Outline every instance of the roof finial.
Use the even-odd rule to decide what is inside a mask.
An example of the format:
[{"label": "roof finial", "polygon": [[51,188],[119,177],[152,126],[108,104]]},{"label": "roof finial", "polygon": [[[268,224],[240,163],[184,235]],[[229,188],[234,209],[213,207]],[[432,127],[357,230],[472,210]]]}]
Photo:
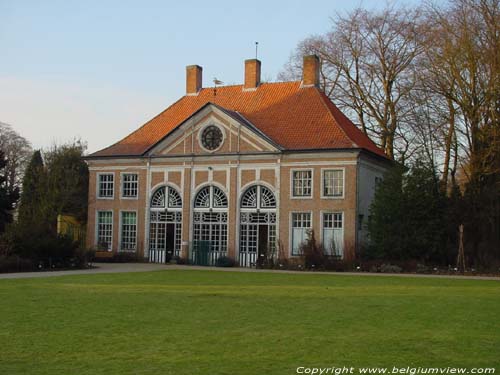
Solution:
[{"label": "roof finial", "polygon": [[258,46],[259,42],[257,40],[255,43],[255,59],[258,59]]},{"label": "roof finial", "polygon": [[218,85],[223,85],[223,82],[219,80],[218,80],[215,76],[213,80],[214,86],[214,96],[216,96],[217,86]]}]

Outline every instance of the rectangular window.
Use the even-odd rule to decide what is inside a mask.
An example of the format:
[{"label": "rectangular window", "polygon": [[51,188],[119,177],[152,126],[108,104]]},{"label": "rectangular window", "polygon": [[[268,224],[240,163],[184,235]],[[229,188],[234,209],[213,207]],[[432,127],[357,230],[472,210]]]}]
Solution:
[{"label": "rectangular window", "polygon": [[101,198],[113,198],[114,194],[114,174],[111,173],[107,174],[99,174],[98,177],[98,197]]},{"label": "rectangular window", "polygon": [[299,171],[293,171],[292,184],[293,188],[292,193],[293,197],[312,197],[312,170],[301,170]]},{"label": "rectangular window", "polygon": [[125,212],[121,212],[121,239],[120,250],[125,251],[136,251],[137,235],[137,212],[128,212],[123,211]]},{"label": "rectangular window", "polygon": [[343,257],[343,213],[323,213],[323,244],[326,254],[330,255],[334,255],[339,257]]},{"label": "rectangular window", "polygon": [[122,175],[122,197],[125,198],[137,198],[138,194],[138,175],[136,174],[127,173]]},{"label": "rectangular window", "polygon": [[342,197],[344,193],[344,172],[341,168],[340,170],[323,170],[323,197]]},{"label": "rectangular window", "polygon": [[111,251],[112,247],[113,225],[113,211],[97,211],[97,244],[98,250],[103,251]]},{"label": "rectangular window", "polygon": [[300,246],[308,237],[310,231],[312,227],[311,222],[311,213],[292,213],[292,255],[300,255]]}]

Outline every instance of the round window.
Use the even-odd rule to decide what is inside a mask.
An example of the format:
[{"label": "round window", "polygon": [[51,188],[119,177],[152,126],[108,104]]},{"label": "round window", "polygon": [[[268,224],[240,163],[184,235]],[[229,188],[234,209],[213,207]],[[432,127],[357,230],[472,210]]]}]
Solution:
[{"label": "round window", "polygon": [[219,148],[222,142],[223,136],[221,129],[214,125],[208,125],[203,131],[201,135],[201,141],[204,148],[210,151],[217,150],[215,149]]}]

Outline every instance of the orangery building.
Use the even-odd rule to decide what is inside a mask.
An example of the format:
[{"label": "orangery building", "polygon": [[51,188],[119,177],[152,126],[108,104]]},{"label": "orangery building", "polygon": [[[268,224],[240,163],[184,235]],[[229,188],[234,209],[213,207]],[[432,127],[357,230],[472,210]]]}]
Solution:
[{"label": "orangery building", "polygon": [[220,257],[231,257],[243,267],[253,267],[263,258],[292,257],[301,256],[301,246],[312,232],[327,254],[349,260],[367,240],[366,225],[376,183],[390,164],[383,152],[341,112],[319,88],[319,59],[315,56],[304,56],[302,81],[261,83],[261,61],[254,59],[245,61],[244,84],[202,88],[202,67],[195,65],[186,67],[186,94],[162,112],[122,140],[87,157],[90,173],[87,245],[96,250],[97,256],[106,257],[120,252],[133,253],[152,262],[167,262],[177,256],[199,264],[214,264]]}]

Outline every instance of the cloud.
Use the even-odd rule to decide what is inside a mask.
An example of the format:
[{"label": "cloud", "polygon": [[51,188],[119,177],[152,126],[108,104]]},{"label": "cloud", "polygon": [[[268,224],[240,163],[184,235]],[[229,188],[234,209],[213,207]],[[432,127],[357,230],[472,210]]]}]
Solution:
[{"label": "cloud", "polygon": [[0,77],[0,121],[10,124],[19,133],[30,141],[35,148],[46,147],[55,142],[64,142],[79,137],[88,142],[90,152],[106,147],[122,138],[164,109],[173,102],[172,98],[144,94],[139,92],[105,85],[54,79],[22,79],[15,77]]}]

